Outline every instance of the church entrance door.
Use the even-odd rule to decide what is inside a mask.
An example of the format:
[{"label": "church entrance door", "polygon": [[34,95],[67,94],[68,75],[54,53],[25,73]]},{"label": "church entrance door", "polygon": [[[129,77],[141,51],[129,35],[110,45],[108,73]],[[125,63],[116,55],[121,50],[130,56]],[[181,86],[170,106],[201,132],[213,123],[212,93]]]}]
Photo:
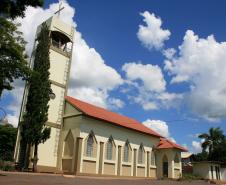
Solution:
[{"label": "church entrance door", "polygon": [[168,160],[166,156],[164,156],[163,159],[163,177],[164,177],[168,178]]}]

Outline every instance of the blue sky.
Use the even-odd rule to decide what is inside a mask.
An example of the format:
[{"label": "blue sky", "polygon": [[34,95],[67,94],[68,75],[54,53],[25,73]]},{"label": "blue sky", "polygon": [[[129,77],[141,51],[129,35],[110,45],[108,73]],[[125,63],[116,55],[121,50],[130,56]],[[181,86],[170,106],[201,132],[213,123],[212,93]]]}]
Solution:
[{"label": "blue sky", "polygon": [[[92,56],[98,53],[101,59],[94,57],[93,61],[98,60],[104,63],[96,65],[92,70],[106,71],[99,77],[95,74],[89,78],[90,73],[84,74],[85,70],[80,74],[78,70],[72,71],[70,94],[86,101],[81,92],[87,93],[87,101],[112,109],[117,112],[136,119],[142,122],[146,121],[146,125],[163,132],[167,137],[172,138],[180,144],[184,144],[196,153],[200,148],[200,141],[195,135],[206,131],[211,127],[220,126],[226,134],[226,125],[222,115],[226,115],[226,89],[226,80],[224,76],[226,67],[226,48],[225,39],[226,28],[225,24],[226,16],[225,9],[226,1],[184,1],[174,0],[170,1],[144,0],[129,1],[81,0],[71,0],[62,12],[69,12],[68,7],[75,9],[75,15],[71,21],[76,25],[77,32],[81,34],[77,43],[84,41],[83,46],[88,46],[91,53],[87,59],[91,62]],[[13,101],[15,101],[15,94],[5,93],[0,105],[7,107],[8,114],[18,115],[19,103],[12,108]],[[145,35],[141,30],[139,35],[139,25],[143,26],[150,33],[164,32],[165,36],[159,36],[161,48],[155,43],[156,39]],[[173,57],[168,58],[162,53],[172,47],[176,52]],[[88,54],[79,47],[73,60],[80,59],[79,55]],[[49,5],[58,1],[45,1],[45,9],[49,9]],[[152,26],[156,20],[163,22],[157,28]],[[163,94],[174,98],[161,100]],[[146,16],[151,26],[147,28],[147,23],[143,20]],[[155,77],[162,77],[163,79],[155,84]],[[150,101],[152,105],[145,108],[145,101]],[[89,82],[93,77],[94,85]],[[106,88],[103,84],[112,84]],[[25,32],[26,38],[32,39]],[[214,35],[214,39],[209,37],[210,35]],[[71,67],[77,68],[76,64]],[[165,60],[169,61],[168,66]],[[27,16],[32,13],[27,12]],[[106,81],[101,78],[105,77]],[[169,63],[173,65],[171,68]],[[88,94],[92,91],[92,95]]]}]

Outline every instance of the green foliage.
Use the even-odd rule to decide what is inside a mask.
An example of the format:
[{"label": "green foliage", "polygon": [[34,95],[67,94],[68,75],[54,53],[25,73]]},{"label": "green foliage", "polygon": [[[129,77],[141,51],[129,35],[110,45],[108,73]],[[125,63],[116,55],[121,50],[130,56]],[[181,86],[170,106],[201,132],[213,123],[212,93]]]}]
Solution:
[{"label": "green foliage", "polygon": [[8,161],[12,161],[13,159],[14,148],[16,139],[17,129],[15,128],[11,125],[0,125],[0,160]]},{"label": "green foliage", "polygon": [[29,92],[28,95],[26,109],[26,113],[23,118],[24,118],[23,125],[27,128],[23,129],[24,133],[27,139],[32,145],[37,144],[44,142],[49,137],[50,129],[45,127],[45,123],[48,118],[48,107],[49,109],[48,103],[50,99],[49,95],[51,91],[49,77],[49,70],[50,66],[49,55],[49,33],[47,25],[44,24],[40,33],[37,39],[38,44],[35,53],[34,65],[33,69],[33,73],[30,80]]},{"label": "green foliage", "polygon": [[8,161],[4,161],[0,159],[0,170],[7,171],[14,171],[15,169],[15,167],[14,162]]},{"label": "green foliage", "polygon": [[223,141],[216,146],[215,146],[213,151],[209,156],[209,160],[213,161],[218,160],[216,161],[226,162],[226,139],[223,140]]},{"label": "green foliage", "polygon": [[13,88],[12,84],[14,80],[18,78],[27,79],[30,73],[30,71],[27,65],[26,57],[24,53],[25,51],[25,45],[26,43],[22,37],[22,33],[17,30],[17,25],[16,25],[12,22],[0,17],[0,71],[0,98],[2,93],[3,89],[10,90]]},{"label": "green foliage", "polygon": [[225,138],[225,137],[222,130],[218,127],[216,128],[211,128],[209,129],[209,133],[204,133],[199,135],[199,138],[204,139],[204,142],[202,143],[202,147],[204,151],[208,148],[209,152],[210,155],[214,150],[215,150],[218,145],[222,143]]},{"label": "green foliage", "polygon": [[203,178],[199,176],[194,174],[188,173],[183,173],[183,175],[179,180],[191,181],[196,180],[200,180]]},{"label": "green foliage", "polygon": [[204,151],[201,151],[203,152],[193,155],[193,160],[196,161],[208,161],[208,155],[209,157],[208,152]]},{"label": "green foliage", "polygon": [[202,144],[202,149],[203,149],[202,153],[201,153],[194,155],[194,160],[197,161],[215,161],[226,162],[226,136],[224,135],[222,130],[218,127],[216,128],[211,128],[209,129],[209,133],[204,133],[199,135],[199,138],[204,139],[204,141]]},{"label": "green foliage", "polygon": [[35,57],[34,62],[33,71],[32,75],[30,79],[28,97],[27,96],[26,112],[22,119],[24,120],[21,124],[22,131],[21,134],[22,138],[30,145],[35,146],[34,157],[36,157],[38,148],[38,144],[43,143],[50,137],[50,128],[45,126],[48,119],[48,107],[49,109],[48,103],[50,99],[50,93],[52,92],[49,77],[49,70],[50,66],[49,55],[50,40],[49,35],[49,31],[47,25],[43,23],[41,31],[38,36],[37,41],[38,42],[35,53]]},{"label": "green foliage", "polygon": [[26,8],[26,6],[32,6],[36,7],[39,6],[43,6],[44,2],[44,0],[1,0],[0,3],[0,14],[7,18],[11,18],[13,19],[19,16],[24,17],[24,12]]}]

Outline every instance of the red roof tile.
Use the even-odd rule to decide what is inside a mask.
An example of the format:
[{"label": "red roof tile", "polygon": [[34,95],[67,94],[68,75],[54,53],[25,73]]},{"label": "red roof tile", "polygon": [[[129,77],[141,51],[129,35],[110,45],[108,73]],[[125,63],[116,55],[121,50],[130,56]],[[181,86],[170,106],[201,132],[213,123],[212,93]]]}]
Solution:
[{"label": "red roof tile", "polygon": [[154,131],[148,128],[139,122],[135,120],[119,114],[115,113],[99,107],[93,105],[74,98],[67,96],[65,99],[71,104],[81,111],[85,114],[89,116],[103,120],[114,124],[120,126],[130,129],[134,130],[147,134],[158,137],[161,137],[161,135],[160,135]]},{"label": "red roof tile", "polygon": [[160,138],[160,141],[157,147],[157,149],[163,149],[174,148],[184,151],[182,152],[186,152],[189,151],[185,148],[173,142],[168,140],[169,139],[164,138]]}]

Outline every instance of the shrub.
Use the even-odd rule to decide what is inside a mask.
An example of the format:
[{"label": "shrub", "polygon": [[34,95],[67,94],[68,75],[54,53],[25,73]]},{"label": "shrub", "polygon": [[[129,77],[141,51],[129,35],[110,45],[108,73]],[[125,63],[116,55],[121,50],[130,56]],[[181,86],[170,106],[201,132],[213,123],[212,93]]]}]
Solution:
[{"label": "shrub", "polygon": [[15,166],[13,162],[9,161],[6,161],[0,160],[0,170],[7,171],[14,171],[15,170]]},{"label": "shrub", "polygon": [[203,178],[197,175],[190,173],[183,173],[183,176],[178,180],[185,180],[189,181],[196,180],[203,180]]}]

